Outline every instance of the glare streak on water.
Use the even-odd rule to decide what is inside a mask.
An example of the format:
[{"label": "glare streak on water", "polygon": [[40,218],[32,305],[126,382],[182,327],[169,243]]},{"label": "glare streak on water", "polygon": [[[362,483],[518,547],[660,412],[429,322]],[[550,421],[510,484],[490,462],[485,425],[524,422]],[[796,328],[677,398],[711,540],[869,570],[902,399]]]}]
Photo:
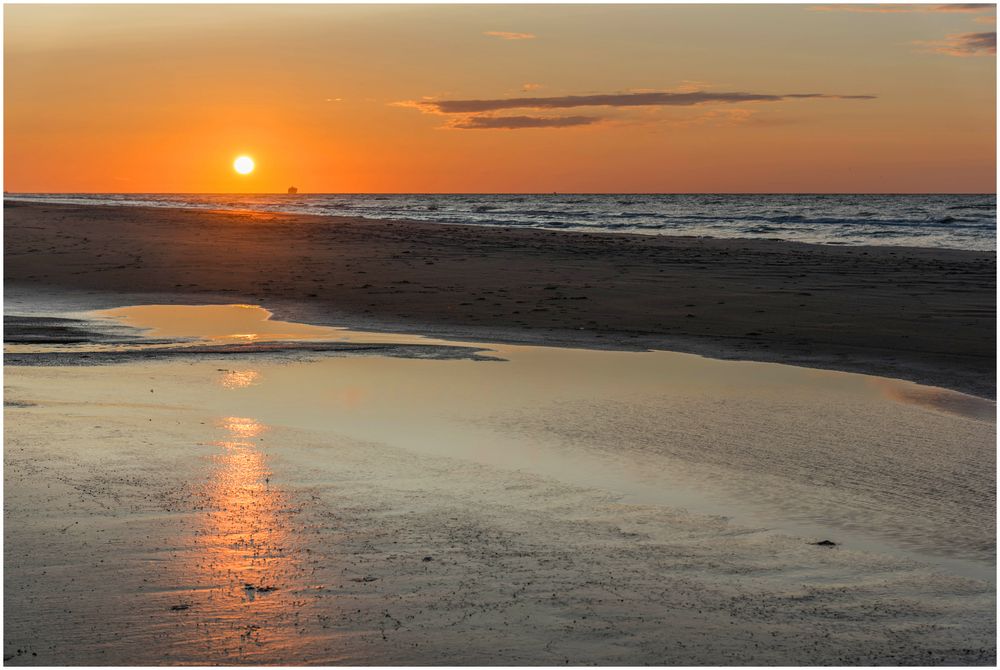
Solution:
[{"label": "glare streak on water", "polygon": [[991,194],[968,195],[940,194],[901,195],[873,194],[780,194],[776,195],[686,194],[329,194],[295,195],[263,194],[16,194],[5,199],[57,203],[243,210],[478,225],[600,232],[619,232],[658,235],[687,235],[729,238],[775,238],[801,242],[846,245],[890,245],[996,251],[996,196]]}]

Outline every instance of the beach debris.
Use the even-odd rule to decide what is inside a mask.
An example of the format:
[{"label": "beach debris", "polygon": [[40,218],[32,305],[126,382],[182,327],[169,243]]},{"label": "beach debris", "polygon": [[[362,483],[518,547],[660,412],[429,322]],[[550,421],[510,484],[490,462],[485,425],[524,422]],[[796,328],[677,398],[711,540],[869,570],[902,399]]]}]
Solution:
[{"label": "beach debris", "polygon": [[182,604],[175,605],[170,608],[173,611],[182,611],[190,609],[191,605],[188,603],[180,603]]},{"label": "beach debris", "polygon": [[245,583],[243,588],[248,601],[252,603],[255,599],[257,594],[265,594],[274,591],[278,587],[272,586],[259,586],[249,583]]},{"label": "beach debris", "polygon": [[830,540],[822,540],[822,541],[811,543],[816,546],[820,546],[831,547],[838,546],[838,543],[834,542]]},{"label": "beach debris", "polygon": [[426,556],[421,560],[424,562],[429,562],[434,560],[432,556]]},{"label": "beach debris", "polygon": [[379,578],[378,577],[370,576],[365,576],[361,577],[353,578],[349,581],[363,583],[375,581]]}]

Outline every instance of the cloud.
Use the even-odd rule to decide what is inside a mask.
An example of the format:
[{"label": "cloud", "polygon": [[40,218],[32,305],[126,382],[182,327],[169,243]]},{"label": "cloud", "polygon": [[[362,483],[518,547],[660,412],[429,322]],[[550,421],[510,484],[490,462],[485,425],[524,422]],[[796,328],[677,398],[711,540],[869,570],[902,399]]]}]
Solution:
[{"label": "cloud", "polygon": [[996,54],[997,33],[993,31],[987,32],[969,33],[948,35],[946,39],[933,41],[919,41],[913,43],[931,52],[950,56],[963,57],[978,56]]},{"label": "cloud", "polygon": [[559,96],[557,97],[520,97],[500,99],[482,99],[409,101],[395,104],[403,106],[416,107],[427,113],[448,114],[471,114],[511,109],[562,109],[595,106],[622,107],[674,106],[690,106],[708,104],[722,104],[756,102],[775,102],[792,99],[875,99],[873,95],[836,95],[820,93],[771,94],[738,92],[709,92],[705,91],[673,92],[655,91],[635,93]]},{"label": "cloud", "polygon": [[929,11],[946,12],[980,12],[995,9],[996,5],[991,4],[973,3],[969,3],[965,4],[948,4],[938,5]]},{"label": "cloud", "polygon": [[529,33],[508,32],[502,31],[489,31],[482,33],[485,35],[499,38],[505,40],[521,40],[536,39],[536,35]]},{"label": "cloud", "polygon": [[526,83],[522,85],[522,91],[526,92],[536,90],[543,88],[543,85],[538,83]]},{"label": "cloud", "polygon": [[837,11],[861,13],[903,13],[926,12],[979,12],[988,11],[995,8],[993,4],[966,3],[961,4],[918,5],[906,4],[866,4],[854,5],[850,4],[818,5],[810,7],[811,11]]},{"label": "cloud", "polygon": [[[848,5],[820,5],[809,8],[815,11],[835,11],[881,13],[933,12],[944,13],[970,13],[993,12],[997,5],[980,3],[955,3],[953,4],[921,5],[904,4]],[[953,56],[962,57],[996,54],[996,32],[983,32],[948,35],[945,40],[925,41],[914,41],[913,44],[920,46],[926,51]],[[996,16],[977,16],[974,21],[981,24],[996,24]]]},{"label": "cloud", "polygon": [[538,128],[559,128],[589,125],[602,121],[601,117],[583,116],[551,117],[512,116],[470,115],[453,121],[446,127],[460,129],[509,129],[507,130]]},{"label": "cloud", "polygon": [[[526,96],[496,99],[439,100],[428,98],[390,103],[395,106],[412,108],[428,114],[452,117],[443,128],[462,129],[501,129],[558,128],[591,125],[601,122],[615,123],[615,117],[601,116],[547,116],[519,115],[501,116],[496,113],[506,110],[559,110],[583,107],[605,107],[647,110],[646,115],[655,114],[655,109],[661,107],[697,108],[714,104],[731,105],[746,103],[817,99],[840,100],[875,100],[875,95],[841,95],[815,92],[779,94],[739,92],[714,92],[695,90],[677,90],[669,91],[643,90],[624,93],[535,97]],[[743,108],[731,108],[723,110],[711,110],[697,116],[666,122],[677,127],[710,123],[714,125],[765,124],[764,120],[751,119],[753,112]]]}]

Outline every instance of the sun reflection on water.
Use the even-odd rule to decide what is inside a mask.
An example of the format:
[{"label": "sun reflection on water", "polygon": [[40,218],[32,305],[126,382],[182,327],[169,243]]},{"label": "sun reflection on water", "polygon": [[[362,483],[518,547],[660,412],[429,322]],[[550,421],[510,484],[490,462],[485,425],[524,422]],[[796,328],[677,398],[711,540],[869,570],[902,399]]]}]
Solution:
[{"label": "sun reflection on water", "polygon": [[259,372],[255,370],[219,370],[223,373],[218,381],[221,386],[229,390],[245,388],[259,383],[261,376]]},{"label": "sun reflection on water", "polygon": [[[257,437],[270,428],[252,418],[230,416],[232,417],[226,417],[219,423],[235,437],[245,439]],[[248,444],[247,446],[253,446]]]},{"label": "sun reflection on water", "polygon": [[219,450],[211,456],[213,468],[203,491],[204,514],[195,539],[194,566],[209,602],[202,604],[211,614],[203,631],[215,652],[227,649],[244,660],[291,643],[288,632],[296,614],[292,599],[293,586],[300,578],[295,553],[296,540],[290,518],[294,512],[288,494],[271,483],[272,471],[259,438],[271,428],[251,417],[228,416],[220,419],[216,424],[224,434],[222,439],[209,443]]}]

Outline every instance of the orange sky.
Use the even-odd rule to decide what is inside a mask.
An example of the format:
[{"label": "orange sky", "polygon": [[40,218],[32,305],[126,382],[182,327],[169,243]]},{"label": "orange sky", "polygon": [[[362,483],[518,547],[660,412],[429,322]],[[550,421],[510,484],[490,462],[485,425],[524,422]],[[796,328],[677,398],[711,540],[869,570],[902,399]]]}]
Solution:
[{"label": "orange sky", "polygon": [[[995,8],[927,5],[420,6],[334,6],[7,5],[4,9],[4,189],[23,192],[282,192],[292,184],[304,192],[993,192],[995,188]],[[234,173],[231,161],[241,153],[253,156],[258,168],[248,177]]]}]

